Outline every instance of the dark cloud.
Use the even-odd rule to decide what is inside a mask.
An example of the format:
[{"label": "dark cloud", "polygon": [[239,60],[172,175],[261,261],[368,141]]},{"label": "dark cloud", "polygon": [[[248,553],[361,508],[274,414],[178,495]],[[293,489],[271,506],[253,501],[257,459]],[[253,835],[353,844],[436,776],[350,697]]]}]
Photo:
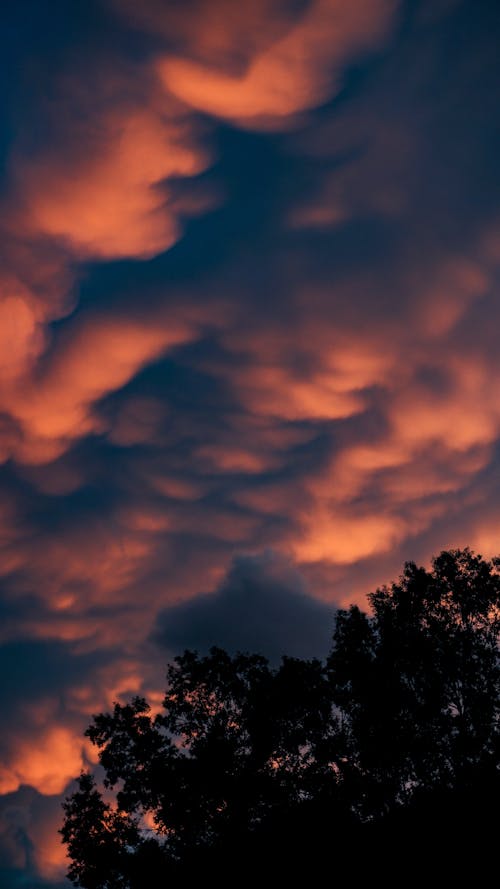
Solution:
[{"label": "dark cloud", "polygon": [[0,646],[0,673],[2,677],[2,696],[6,706],[11,714],[16,702],[27,710],[48,693],[57,697],[63,694],[64,689],[86,680],[93,671],[113,660],[116,655],[113,651],[108,649],[98,654],[94,651],[83,653],[76,651],[73,643],[56,639],[46,640],[36,640],[31,638],[6,643]]},{"label": "dark cloud", "polygon": [[14,794],[9,794],[0,798],[0,885],[5,889],[69,889],[70,883],[62,878],[60,866],[60,838],[57,831],[61,818],[61,805],[58,797],[42,797],[26,785]]},{"label": "dark cloud", "polygon": [[232,652],[241,651],[261,653],[275,661],[285,654],[304,658],[325,656],[330,646],[333,627],[334,609],[308,595],[303,579],[282,556],[269,552],[260,556],[241,555],[235,558],[227,575],[214,592],[202,594],[188,602],[161,612],[158,617],[154,638],[171,652],[180,654],[186,647],[204,652],[214,644]]}]

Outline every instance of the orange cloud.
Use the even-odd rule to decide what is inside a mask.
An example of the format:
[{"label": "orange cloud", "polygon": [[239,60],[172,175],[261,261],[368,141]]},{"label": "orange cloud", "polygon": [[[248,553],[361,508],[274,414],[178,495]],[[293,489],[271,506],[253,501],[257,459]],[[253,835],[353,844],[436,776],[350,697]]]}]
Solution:
[{"label": "orange cloud", "polygon": [[395,515],[354,513],[350,516],[334,511],[323,510],[317,505],[312,518],[292,548],[295,556],[299,562],[317,561],[326,559],[337,564],[349,564],[388,550],[403,537],[408,528],[404,520]]},{"label": "orange cloud", "polygon": [[31,169],[24,163],[21,168],[28,227],[67,243],[77,255],[101,258],[134,257],[150,257],[172,246],[179,238],[178,203],[174,204],[174,211],[170,210],[168,190],[159,186],[169,177],[194,176],[207,166],[207,154],[189,144],[186,125],[149,110],[134,110],[101,122],[102,132],[101,143],[94,155],[68,169],[52,168],[46,163],[34,164]]},{"label": "orange cloud", "polygon": [[[84,321],[71,340],[54,346],[47,325],[68,313],[74,304],[75,263],[85,259],[148,258],[170,247],[179,238],[181,218],[207,208],[207,198],[178,188],[179,179],[191,179],[207,167],[210,156],[200,143],[194,122],[170,99],[166,99],[147,63],[131,68],[99,62],[85,84],[70,70],[61,74],[51,97],[42,101],[47,124],[54,138],[26,151],[21,142],[15,144],[10,161],[10,183],[4,208],[3,272],[0,281],[0,460],[14,455],[20,462],[38,464],[53,462],[75,438],[100,430],[92,406],[100,397],[127,383],[136,372],[171,346],[189,337],[184,322],[152,317],[149,321],[105,318]],[[167,183],[176,179],[174,190]]]},{"label": "orange cloud", "polygon": [[123,386],[146,364],[152,361],[170,347],[193,338],[193,331],[188,322],[178,319],[153,320],[144,322],[118,318],[96,316],[77,326],[66,342],[57,348],[40,377],[12,389],[7,402],[12,413],[22,425],[24,438],[17,450],[17,458],[27,463],[50,462],[63,453],[73,439],[101,429],[101,424],[93,413],[93,404],[106,394]]},{"label": "orange cloud", "polygon": [[325,423],[336,423],[335,443],[314,468],[293,472],[290,452],[285,451],[281,461],[278,443],[258,446],[258,431],[246,436],[243,452],[226,434],[218,446],[203,444],[202,452],[216,460],[219,471],[259,474],[287,467],[289,473],[283,483],[271,479],[250,485],[232,481],[232,501],[263,516],[292,517],[280,540],[302,563],[325,560],[340,565],[370,559],[436,527],[456,497],[462,497],[479,473],[487,468],[500,427],[500,415],[493,356],[478,347],[474,341],[460,344],[477,303],[491,292],[492,268],[480,254],[482,240],[461,258],[443,256],[397,283],[408,286],[409,297],[394,320],[375,314],[361,327],[358,313],[335,311],[330,319],[330,306],[349,305],[354,290],[372,292],[374,284],[360,277],[322,293],[298,280],[289,296],[295,308],[288,325],[268,319],[265,329],[243,325],[222,335],[226,348],[234,353],[231,383],[238,398],[254,416],[275,426],[309,423],[317,430]]},{"label": "orange cloud", "polygon": [[[394,347],[387,349],[376,335],[365,336],[351,330],[343,330],[327,316],[320,318],[301,307],[299,300],[300,320],[288,325],[285,333],[281,324],[270,326],[264,331],[241,328],[223,335],[224,342],[235,354],[235,365],[232,374],[232,383],[246,407],[262,418],[270,416],[287,420],[317,420],[340,419],[352,416],[363,411],[366,405],[365,389],[383,382],[390,374],[395,355]],[[324,293],[323,306],[336,296]],[[307,293],[304,300],[304,306],[311,301]]]},{"label": "orange cloud", "polygon": [[83,766],[83,742],[80,735],[64,727],[52,726],[43,731],[40,730],[32,740],[18,740],[15,753],[8,765],[0,770],[0,794],[15,792],[22,784],[29,784],[43,794],[52,795],[61,793],[72,778],[77,775]]},{"label": "orange cloud", "polygon": [[13,239],[10,231],[2,230],[0,290],[0,406],[4,392],[9,391],[14,383],[28,374],[45,349],[48,342],[46,326],[49,322],[61,318],[70,311],[74,303],[70,290],[72,279],[67,259],[48,245],[44,249],[37,245],[29,246]]},{"label": "orange cloud", "polygon": [[321,104],[338,91],[343,67],[359,52],[378,44],[387,34],[397,5],[393,0],[377,0],[368,4],[363,0],[353,0],[348,4],[338,0],[314,0],[298,20],[286,29],[285,33],[255,54],[240,73],[228,72],[217,65],[210,65],[183,57],[167,56],[157,64],[160,76],[169,91],[190,106],[202,112],[234,121],[241,125],[259,128],[269,125],[279,125],[288,118]]},{"label": "orange cloud", "polygon": [[3,293],[0,298],[0,374],[4,384],[21,375],[33,362],[40,353],[44,344],[43,332],[41,328],[34,309],[29,291],[21,285],[14,282],[5,282],[2,288]]},{"label": "orange cloud", "polygon": [[[80,259],[92,258],[151,257],[171,246],[179,238],[181,214],[198,210],[189,195],[183,200],[169,189],[168,180],[194,177],[208,166],[210,157],[198,138],[196,127],[175,102],[166,100],[147,65],[129,69],[100,64],[85,86],[70,73],[61,74],[56,97],[58,116],[52,123],[58,139],[49,145],[28,153],[19,144],[11,160],[12,179],[11,196],[13,226],[24,237],[48,237],[62,244]],[[51,106],[47,105],[47,120],[54,116]]]},{"label": "orange cloud", "polygon": [[490,368],[480,356],[469,355],[457,356],[449,353],[442,359],[451,383],[444,392],[433,390],[414,381],[397,393],[388,409],[395,435],[400,441],[410,443],[412,447],[421,447],[423,443],[440,442],[450,451],[464,452],[475,446],[492,442],[497,435],[500,423],[500,409],[498,405],[498,388],[492,380]]},{"label": "orange cloud", "polygon": [[59,832],[61,822],[60,813],[56,812],[51,817],[39,818],[31,825],[30,838],[33,842],[34,848],[34,854],[37,870],[44,880],[51,881],[64,879],[69,863],[66,848],[63,844]]}]

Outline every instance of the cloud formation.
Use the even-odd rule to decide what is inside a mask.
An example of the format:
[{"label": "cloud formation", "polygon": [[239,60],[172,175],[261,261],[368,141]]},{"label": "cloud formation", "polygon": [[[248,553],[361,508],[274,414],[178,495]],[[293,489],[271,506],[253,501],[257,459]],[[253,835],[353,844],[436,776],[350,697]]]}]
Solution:
[{"label": "cloud formation", "polygon": [[[322,104],[338,91],[344,66],[362,52],[373,48],[386,36],[398,4],[393,0],[378,0],[369,4],[362,0],[355,0],[347,5],[340,0],[314,0],[301,10],[295,21],[290,21],[283,3],[268,4],[260,21],[252,21],[250,26],[269,33],[269,39],[250,41],[256,51],[246,59],[241,52],[240,67],[235,64],[221,69],[219,53],[211,64],[183,57],[168,56],[160,61],[158,67],[160,77],[169,91],[194,109],[252,128],[282,127],[293,116]],[[275,36],[279,29],[283,31],[280,37]],[[242,20],[248,16],[243,10]],[[283,17],[280,29],[280,12]],[[258,42],[265,44],[258,48]]]}]

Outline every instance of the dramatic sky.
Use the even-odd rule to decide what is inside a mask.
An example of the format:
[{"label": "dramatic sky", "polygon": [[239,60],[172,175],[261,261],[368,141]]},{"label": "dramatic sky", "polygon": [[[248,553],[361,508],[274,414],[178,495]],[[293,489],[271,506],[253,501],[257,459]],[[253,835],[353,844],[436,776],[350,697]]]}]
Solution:
[{"label": "dramatic sky", "polygon": [[336,609],[397,576],[406,558],[425,563],[444,547],[470,545],[487,557],[500,551],[500,254],[499,99],[500,5],[497,0],[61,0],[18,0],[2,5],[0,120],[0,674],[2,678],[2,729],[0,741],[0,884],[6,888],[60,885],[65,866],[58,835],[61,797],[93,754],[81,736],[93,713],[137,692],[160,700],[167,659],[187,646],[260,650],[272,657],[326,653]]}]

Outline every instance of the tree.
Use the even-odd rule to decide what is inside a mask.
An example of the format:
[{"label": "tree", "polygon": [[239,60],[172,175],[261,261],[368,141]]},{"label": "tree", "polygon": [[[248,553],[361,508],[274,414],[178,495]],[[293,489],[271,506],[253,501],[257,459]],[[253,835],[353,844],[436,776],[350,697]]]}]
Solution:
[{"label": "tree", "polygon": [[[86,733],[97,747],[104,776],[104,796],[88,773],[80,777],[78,790],[66,800],[62,835],[71,859],[70,880],[86,889],[126,889],[163,884],[167,877],[226,871],[234,878],[234,867],[258,870],[264,860],[274,861],[282,877],[306,861],[329,862],[333,835],[349,859],[349,875],[365,876],[388,838],[425,862],[425,852],[442,855],[446,824],[458,837],[487,836],[490,815],[497,817],[500,691],[500,587],[499,560],[488,562],[467,549],[442,552],[429,571],[407,562],[400,580],[369,595],[371,611],[368,615],[355,606],[337,613],[332,650],[325,663],[285,658],[277,669],[259,655],[230,655],[215,647],[205,658],[190,650],[175,659],[167,674],[168,685],[162,711],[154,716],[142,697],[95,717]],[[347,854],[360,846],[367,852],[363,858]]]},{"label": "tree", "polygon": [[105,887],[120,889],[129,885],[130,867],[130,848],[138,845],[140,838],[137,820],[127,816],[124,812],[113,810],[110,805],[104,802],[92,776],[88,774],[81,774],[79,781],[79,789],[64,804],[66,818],[62,833],[64,842],[68,844],[68,852],[72,862],[68,872],[69,879],[79,885],[92,889],[99,889]]},{"label": "tree", "polygon": [[496,779],[499,748],[500,666],[498,645],[500,630],[500,579],[497,559],[490,563],[468,549],[445,552],[433,560],[431,572],[408,562],[398,583],[380,589],[369,596],[373,615],[368,616],[355,607],[337,614],[334,647],[327,664],[334,702],[341,712],[343,743],[348,761],[348,775],[354,792],[354,783],[358,784],[358,806],[367,815],[379,815],[408,802],[415,795],[439,790],[466,790],[471,783],[477,785],[481,773],[485,782]]},{"label": "tree", "polygon": [[[164,873],[190,863],[190,868],[202,867],[217,850],[233,854],[258,855],[271,832],[276,839],[276,825],[291,821],[291,817],[336,784],[337,776],[323,755],[335,730],[327,678],[320,660],[305,661],[285,657],[279,669],[272,669],[262,656],[239,654],[234,657],[215,647],[207,657],[188,650],[170,666],[163,712],[153,716],[145,699],[137,698],[125,706],[116,704],[112,713],[97,715],[86,733],[99,750],[106,791],[116,791],[116,811],[112,811],[103,801],[89,775],[81,775],[77,792],[65,803],[66,818],[62,833],[72,861],[70,880],[89,889],[135,886],[133,872],[137,873],[137,885],[144,885],[144,867],[164,868]],[[101,883],[94,880],[101,867]]]}]

